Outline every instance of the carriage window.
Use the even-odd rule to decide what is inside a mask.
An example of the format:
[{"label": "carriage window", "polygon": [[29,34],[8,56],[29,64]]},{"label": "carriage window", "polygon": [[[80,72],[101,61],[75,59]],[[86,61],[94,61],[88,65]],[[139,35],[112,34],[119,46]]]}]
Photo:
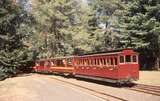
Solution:
[{"label": "carriage window", "polygon": [[124,63],[124,56],[120,56],[120,63]]},{"label": "carriage window", "polygon": [[97,65],[97,62],[95,58],[95,64],[93,65]]},{"label": "carriage window", "polygon": [[101,59],[98,59],[99,65],[101,65]]},{"label": "carriage window", "polygon": [[87,61],[87,65],[90,65],[89,60],[88,58]]},{"label": "carriage window", "polygon": [[84,65],[86,65],[87,61],[88,60],[84,59]]},{"label": "carriage window", "polygon": [[96,64],[95,63],[95,60],[93,58],[92,60],[92,65]]},{"label": "carriage window", "polygon": [[113,65],[113,58],[109,59],[111,60],[111,65]]},{"label": "carriage window", "polygon": [[85,64],[88,65],[88,59],[86,59]]},{"label": "carriage window", "polygon": [[84,64],[83,63],[82,59],[81,61],[80,59],[80,65]]},{"label": "carriage window", "polygon": [[79,60],[79,65],[81,65],[81,60]]},{"label": "carriage window", "polygon": [[100,65],[103,65],[103,61],[101,57],[100,60]]},{"label": "carriage window", "polygon": [[63,60],[57,60],[57,66],[64,66],[64,64]]},{"label": "carriage window", "polygon": [[97,65],[101,64],[98,62],[100,62],[98,58],[97,61]]},{"label": "carriage window", "polygon": [[63,59],[63,64],[65,65],[72,66],[72,59],[70,58],[66,58],[68,59]]},{"label": "carriage window", "polygon": [[66,59],[64,59],[63,62],[64,65],[72,66],[72,59],[70,58]]},{"label": "carriage window", "polygon": [[41,63],[37,62],[36,61],[35,66],[39,66],[40,64]]},{"label": "carriage window", "polygon": [[60,61],[58,59],[56,62],[57,67],[58,66],[60,65]]},{"label": "carriage window", "polygon": [[43,66],[44,65],[44,61],[40,61],[40,66]]},{"label": "carriage window", "polygon": [[80,65],[80,60],[78,59],[77,61],[77,65]]},{"label": "carriage window", "polygon": [[49,61],[45,61],[44,64],[44,66],[49,66],[50,65]]},{"label": "carriage window", "polygon": [[117,64],[117,58],[114,58],[115,64],[116,66]]},{"label": "carriage window", "polygon": [[106,61],[104,57],[103,61],[104,65],[106,65]]},{"label": "carriage window", "polygon": [[133,62],[137,62],[137,58],[135,54],[133,57],[132,55],[132,58]]},{"label": "carriage window", "polygon": [[86,59],[84,59],[84,65],[86,65]]},{"label": "carriage window", "polygon": [[110,65],[110,62],[108,57],[107,60],[107,64]]},{"label": "carriage window", "polygon": [[125,58],[126,62],[131,62],[131,55],[126,55],[126,57]]},{"label": "carriage window", "polygon": [[83,60],[81,60],[81,65],[83,65]]},{"label": "carriage window", "polygon": [[72,59],[70,58],[68,58],[67,61],[68,64],[71,64],[72,63]]},{"label": "carriage window", "polygon": [[93,59],[91,59],[90,62],[91,65],[93,65]]},{"label": "carriage window", "polygon": [[76,63],[76,65],[79,65],[79,60],[77,60]]},{"label": "carriage window", "polygon": [[89,62],[90,65],[92,65],[92,59],[90,59]]},{"label": "carriage window", "polygon": [[87,65],[89,65],[89,59],[87,59],[86,62]]},{"label": "carriage window", "polygon": [[54,66],[54,61],[51,61],[51,66]]},{"label": "carriage window", "polygon": [[89,65],[89,61],[90,60],[86,59],[86,65]]}]

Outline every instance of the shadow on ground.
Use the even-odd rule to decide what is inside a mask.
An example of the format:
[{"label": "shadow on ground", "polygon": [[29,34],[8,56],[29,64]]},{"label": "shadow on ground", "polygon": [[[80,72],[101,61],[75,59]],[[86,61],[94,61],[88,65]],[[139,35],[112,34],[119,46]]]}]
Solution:
[{"label": "shadow on ground", "polygon": [[126,84],[122,84],[120,85],[116,83],[111,83],[102,81],[94,80],[83,78],[77,78],[76,76],[76,78],[72,75],[68,75],[66,76],[62,74],[54,73],[39,73],[37,74],[49,75],[60,76],[67,79],[72,79],[70,78],[75,79],[82,81],[88,82],[91,83],[95,83],[101,85],[110,86],[111,87],[124,88],[128,88],[136,86],[138,84],[132,83]]}]

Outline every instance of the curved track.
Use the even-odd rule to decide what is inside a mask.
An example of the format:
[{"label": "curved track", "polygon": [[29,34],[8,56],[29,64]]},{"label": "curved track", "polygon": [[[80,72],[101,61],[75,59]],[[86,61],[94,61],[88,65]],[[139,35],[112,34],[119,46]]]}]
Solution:
[{"label": "curved track", "polygon": [[138,84],[128,89],[132,90],[145,93],[148,94],[157,95],[155,96],[160,96],[160,86],[147,85],[143,84]]},{"label": "curved track", "polygon": [[[127,100],[113,95],[111,95],[103,92],[98,91],[91,88],[88,88],[80,85],[66,81],[57,78],[54,78],[52,77],[52,79],[66,83],[95,93],[93,94],[94,96],[98,97],[104,100],[108,101],[108,99],[104,97],[99,96],[98,95],[102,95],[108,97],[114,98],[115,100],[119,100],[119,101],[127,101]],[[97,94],[98,94],[98,95]]]}]

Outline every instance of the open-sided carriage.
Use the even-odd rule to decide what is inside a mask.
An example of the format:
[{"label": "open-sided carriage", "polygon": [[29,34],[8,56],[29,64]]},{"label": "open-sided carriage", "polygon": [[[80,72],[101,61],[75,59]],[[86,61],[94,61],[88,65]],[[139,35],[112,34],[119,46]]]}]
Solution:
[{"label": "open-sided carriage", "polygon": [[139,76],[139,72],[138,53],[131,49],[124,49],[122,50],[110,51],[110,52],[95,54],[85,55],[79,56],[61,57],[50,59],[45,59],[36,61],[36,65],[34,66],[34,70],[40,72],[48,71],[49,72],[54,72],[64,74],[72,75],[76,77],[86,78],[91,79],[105,81],[115,83],[127,83],[136,80],[138,80]]}]

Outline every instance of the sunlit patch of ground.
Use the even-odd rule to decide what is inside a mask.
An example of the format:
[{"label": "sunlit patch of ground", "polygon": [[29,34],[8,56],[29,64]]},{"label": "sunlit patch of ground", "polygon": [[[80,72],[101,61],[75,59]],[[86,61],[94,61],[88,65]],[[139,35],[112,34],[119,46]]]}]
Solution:
[{"label": "sunlit patch of ground", "polygon": [[140,76],[139,74],[140,78],[137,82],[136,80],[136,83],[148,84],[151,85],[155,85],[160,86],[160,71],[140,71]]}]

